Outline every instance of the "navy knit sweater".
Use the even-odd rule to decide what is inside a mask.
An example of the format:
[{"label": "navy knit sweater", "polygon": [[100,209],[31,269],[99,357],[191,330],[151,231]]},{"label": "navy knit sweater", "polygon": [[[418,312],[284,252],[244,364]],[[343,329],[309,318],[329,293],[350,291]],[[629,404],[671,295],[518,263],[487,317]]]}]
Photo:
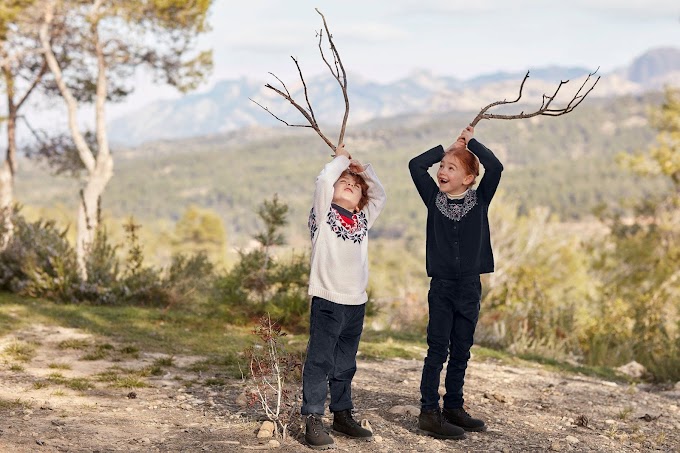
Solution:
[{"label": "navy knit sweater", "polygon": [[473,138],[468,142],[468,149],[478,157],[485,170],[477,190],[469,189],[464,199],[452,200],[439,190],[438,185],[429,174],[428,170],[431,166],[440,162],[444,155],[444,150],[441,144],[412,159],[409,163],[410,172],[415,185],[428,210],[427,222],[426,259],[427,274],[431,277],[453,280],[491,272],[495,269],[490,239],[488,219],[488,207],[500,181],[503,165],[489,149]]}]

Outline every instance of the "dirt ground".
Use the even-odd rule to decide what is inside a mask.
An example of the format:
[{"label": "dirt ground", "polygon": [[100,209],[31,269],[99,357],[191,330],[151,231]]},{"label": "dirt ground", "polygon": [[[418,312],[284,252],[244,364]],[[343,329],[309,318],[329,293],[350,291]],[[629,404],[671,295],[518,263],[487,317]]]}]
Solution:
[{"label": "dirt ground", "polygon": [[[112,367],[141,368],[154,362],[159,356],[141,353],[135,358],[113,362],[109,360],[82,360],[82,351],[58,348],[67,339],[89,339],[88,335],[73,329],[36,326],[0,340],[0,352],[13,342],[35,342],[35,354],[18,369],[11,370],[6,359],[0,369],[0,452],[102,452],[117,451],[170,452],[235,452],[267,449],[289,452],[311,451],[294,437],[275,447],[256,436],[260,423],[256,409],[242,405],[244,382],[229,379],[220,385],[207,385],[214,374],[187,371],[186,367],[201,357],[174,357],[172,366],[164,367],[163,375],[146,377],[146,388],[114,388],[93,378]],[[493,360],[477,361],[473,355],[467,374],[466,401],[471,413],[486,420],[490,430],[483,433],[469,433],[466,440],[442,441],[418,434],[416,415],[393,413],[395,406],[418,406],[421,360],[359,361],[354,387],[356,418],[369,420],[374,432],[374,442],[361,442],[336,436],[337,451],[366,452],[425,452],[458,451],[472,452],[581,451],[625,452],[648,451],[680,451],[680,385],[665,390],[648,385],[624,385],[575,374],[550,372],[538,367],[525,368],[505,365]],[[67,379],[85,378],[95,386],[85,390],[75,390],[59,384],[41,384],[56,370]],[[55,362],[69,366],[55,370]]]}]

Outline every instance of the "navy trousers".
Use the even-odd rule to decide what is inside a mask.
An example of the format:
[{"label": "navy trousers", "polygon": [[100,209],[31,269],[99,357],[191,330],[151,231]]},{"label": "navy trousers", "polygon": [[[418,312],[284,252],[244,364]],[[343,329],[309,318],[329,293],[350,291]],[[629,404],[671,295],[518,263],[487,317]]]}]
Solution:
[{"label": "navy trousers", "polygon": [[331,399],[329,408],[333,413],[353,408],[351,393],[351,382],[356,371],[356,357],[365,315],[365,304],[357,305],[342,305],[317,297],[313,297],[311,306],[310,325],[310,335],[303,372],[303,403],[301,410],[302,415],[315,414],[323,415],[329,387]]},{"label": "navy trousers", "polygon": [[463,391],[464,379],[475,330],[479,315],[481,298],[481,284],[479,276],[455,280],[432,278],[428,295],[429,318],[427,330],[428,351],[424,363],[421,382],[421,408],[426,409],[434,409],[439,407],[439,397],[438,389],[443,365],[448,356],[445,384],[444,408],[451,409],[463,407]]}]

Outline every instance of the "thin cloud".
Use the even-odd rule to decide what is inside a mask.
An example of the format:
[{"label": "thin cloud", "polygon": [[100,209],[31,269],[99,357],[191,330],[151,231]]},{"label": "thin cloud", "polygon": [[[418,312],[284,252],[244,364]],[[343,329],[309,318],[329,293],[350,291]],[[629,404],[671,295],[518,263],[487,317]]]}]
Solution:
[{"label": "thin cloud", "polygon": [[514,0],[510,3],[506,0],[491,0],[472,2],[460,0],[403,0],[394,3],[389,16],[395,17],[432,16],[448,16],[459,19],[474,15],[487,14],[498,15],[505,11],[514,12],[525,11],[527,16],[531,16],[536,9],[553,10],[558,17],[559,11],[580,12],[584,14],[606,15],[607,20],[620,20],[624,21],[633,20],[667,20],[680,17],[680,3],[676,0],[573,0],[560,4],[534,0]]},{"label": "thin cloud", "polygon": [[345,40],[359,41],[367,43],[378,43],[406,39],[412,35],[402,28],[386,24],[372,22],[374,23],[356,23],[344,26],[342,30],[342,38]]}]

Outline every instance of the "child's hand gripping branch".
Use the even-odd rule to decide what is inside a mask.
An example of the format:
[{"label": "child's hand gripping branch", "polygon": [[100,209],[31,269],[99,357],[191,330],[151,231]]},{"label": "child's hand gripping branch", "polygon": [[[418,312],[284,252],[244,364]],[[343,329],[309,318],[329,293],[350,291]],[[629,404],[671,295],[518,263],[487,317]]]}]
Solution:
[{"label": "child's hand gripping branch", "polygon": [[341,143],[336,147],[335,154],[331,157],[344,156],[351,160],[352,158],[350,154],[345,148],[345,144]]},{"label": "child's hand gripping branch", "polygon": [[468,126],[460,132],[461,133],[453,144],[449,146],[449,148],[445,151],[451,151],[456,148],[461,147],[465,148],[473,137],[474,135],[474,127]]}]

